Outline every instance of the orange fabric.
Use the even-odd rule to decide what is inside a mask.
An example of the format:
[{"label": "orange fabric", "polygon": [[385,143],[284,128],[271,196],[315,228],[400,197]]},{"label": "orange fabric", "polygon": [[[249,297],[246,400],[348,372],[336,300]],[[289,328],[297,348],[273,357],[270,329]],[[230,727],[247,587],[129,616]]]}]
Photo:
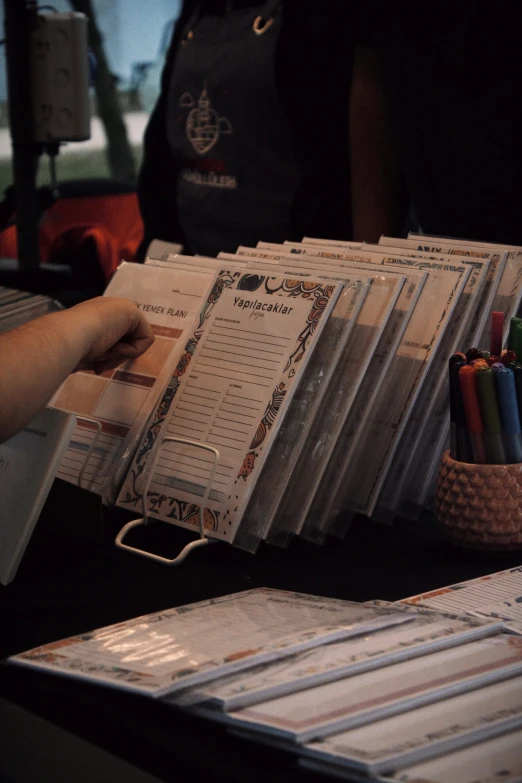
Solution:
[{"label": "orange fabric", "polygon": [[[66,263],[68,252],[73,256],[76,248],[87,239],[93,240],[99,253],[99,260],[105,279],[108,281],[122,259],[133,261],[143,235],[143,226],[135,193],[120,194],[86,197],[62,198],[43,214],[39,228],[40,259],[42,263]],[[10,227],[0,233],[0,257],[9,258],[17,258],[17,244],[15,227]]]}]

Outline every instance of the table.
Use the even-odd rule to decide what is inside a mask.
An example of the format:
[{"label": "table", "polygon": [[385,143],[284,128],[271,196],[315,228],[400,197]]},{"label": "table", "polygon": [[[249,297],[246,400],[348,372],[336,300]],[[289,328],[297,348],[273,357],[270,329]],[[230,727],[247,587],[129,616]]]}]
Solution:
[{"label": "table", "polygon": [[[432,516],[426,513],[416,523],[400,519],[391,528],[357,516],[344,541],[329,538],[323,548],[296,538],[287,550],[262,545],[255,556],[220,543],[194,552],[179,568],[171,569],[116,549],[113,536],[131,516],[117,509],[102,511],[98,497],[56,480],[14,582],[0,590],[0,658],[80,632],[166,608],[255,587],[265,586],[360,601],[378,598],[392,600],[520,564],[521,555],[484,554],[459,550],[446,541]],[[44,673],[0,665],[0,742],[10,746],[0,750],[0,781],[2,777],[2,758],[7,751],[14,764],[16,736],[7,744],[8,730],[22,732],[28,753],[43,731],[50,731],[56,742],[44,759],[35,752],[39,773],[33,780],[58,780],[44,775],[45,766],[83,743],[75,756],[92,757],[112,768],[111,781],[116,779],[113,765],[120,760],[123,778],[130,781],[129,768],[138,776],[151,775],[162,781],[180,781],[199,773],[204,780],[263,781],[284,773],[285,781],[318,780],[318,776],[298,770],[290,754],[229,735],[223,728],[181,712],[152,699]],[[180,529],[158,524],[135,535],[146,535],[166,556],[174,556],[192,536]]]}]

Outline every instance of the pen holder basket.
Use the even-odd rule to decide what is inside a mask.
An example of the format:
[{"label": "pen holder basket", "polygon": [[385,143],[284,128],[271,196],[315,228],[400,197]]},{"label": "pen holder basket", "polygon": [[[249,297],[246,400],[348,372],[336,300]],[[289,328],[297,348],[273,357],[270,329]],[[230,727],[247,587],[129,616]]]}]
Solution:
[{"label": "pen holder basket", "polygon": [[486,464],[471,464],[454,460],[447,451],[442,455],[435,493],[435,515],[455,544],[469,548],[496,551],[511,551],[522,549],[522,463],[502,465]]}]

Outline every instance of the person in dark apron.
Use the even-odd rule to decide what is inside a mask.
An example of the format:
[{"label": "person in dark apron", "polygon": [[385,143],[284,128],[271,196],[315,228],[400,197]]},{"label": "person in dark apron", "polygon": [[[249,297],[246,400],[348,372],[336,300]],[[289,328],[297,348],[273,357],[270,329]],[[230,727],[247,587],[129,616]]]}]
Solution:
[{"label": "person in dark apron", "polygon": [[298,0],[203,0],[185,3],[165,64],[160,97],[146,132],[138,192],[145,226],[144,249],[153,238],[182,243],[186,253],[216,255],[221,251],[234,252],[239,244],[254,245],[259,241],[300,240],[304,234],[334,238],[351,238],[350,180],[348,138],[348,108],[355,24],[352,4]]}]

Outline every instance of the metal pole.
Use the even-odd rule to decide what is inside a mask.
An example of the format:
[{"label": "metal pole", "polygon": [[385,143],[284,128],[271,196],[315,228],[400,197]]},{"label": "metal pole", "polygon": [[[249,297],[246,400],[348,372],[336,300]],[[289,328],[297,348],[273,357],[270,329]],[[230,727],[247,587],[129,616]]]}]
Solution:
[{"label": "metal pole", "polygon": [[36,3],[32,0],[4,0],[5,18],[5,38],[8,84],[8,96],[9,118],[12,143],[12,151],[19,267],[23,269],[36,268],[39,264],[38,223],[39,217],[38,213],[36,188],[37,148],[33,138],[32,87],[30,37],[36,21]]}]

